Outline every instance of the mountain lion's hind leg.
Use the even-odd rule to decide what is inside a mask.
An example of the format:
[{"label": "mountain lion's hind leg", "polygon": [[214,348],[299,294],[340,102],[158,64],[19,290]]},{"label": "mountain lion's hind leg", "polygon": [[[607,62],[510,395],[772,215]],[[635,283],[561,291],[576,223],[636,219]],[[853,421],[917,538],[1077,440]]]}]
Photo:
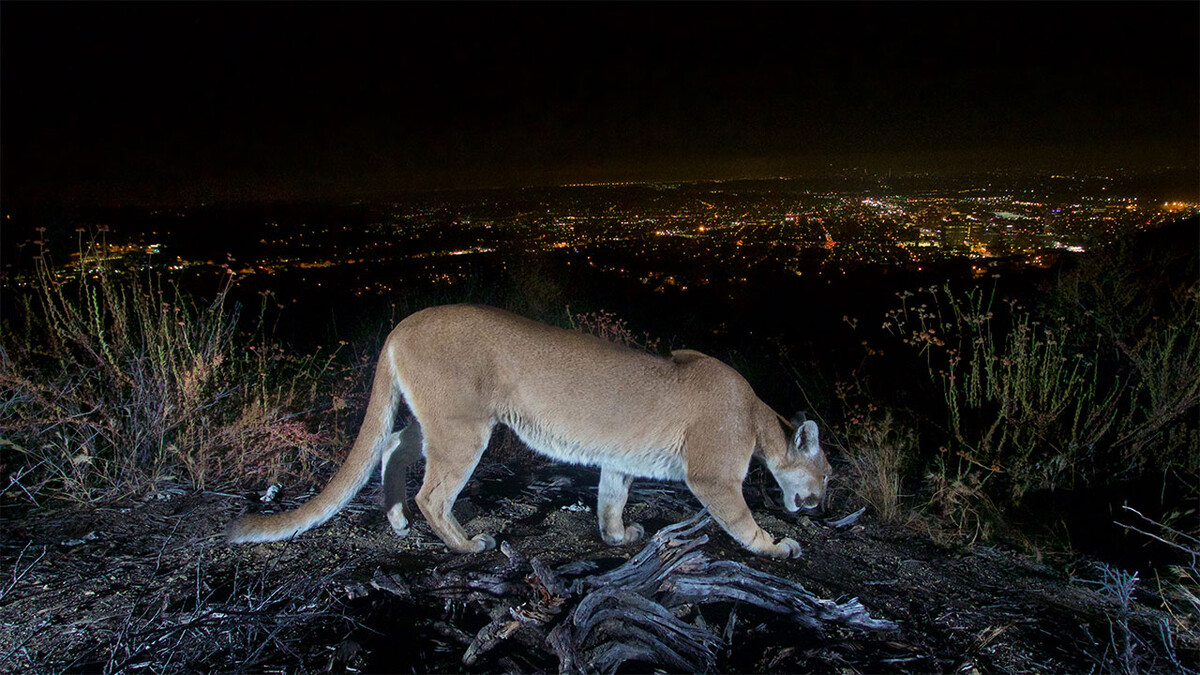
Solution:
[{"label": "mountain lion's hind leg", "polygon": [[388,446],[382,454],[380,471],[383,488],[383,507],[393,531],[402,538],[408,534],[409,521],[404,511],[404,504],[406,500],[406,480],[408,467],[419,458],[422,436],[420,425],[414,419],[402,430],[391,435],[388,440]]},{"label": "mountain lion's hind leg", "polygon": [[645,530],[640,524],[634,523],[627,527],[623,524],[622,513],[627,501],[629,487],[632,481],[633,476],[602,467],[598,490],[598,514],[601,536],[606,543],[613,545],[632,543],[641,538]]},{"label": "mountain lion's hind leg", "polygon": [[459,493],[474,470],[490,436],[491,426],[485,423],[468,425],[463,429],[460,422],[459,429],[448,429],[445,424],[434,427],[427,426],[423,429],[426,464],[424,482],[416,497],[417,505],[435,532],[451,550],[463,553],[476,553],[494,548],[497,544],[491,535],[481,534],[469,539],[452,512],[453,505]]}]

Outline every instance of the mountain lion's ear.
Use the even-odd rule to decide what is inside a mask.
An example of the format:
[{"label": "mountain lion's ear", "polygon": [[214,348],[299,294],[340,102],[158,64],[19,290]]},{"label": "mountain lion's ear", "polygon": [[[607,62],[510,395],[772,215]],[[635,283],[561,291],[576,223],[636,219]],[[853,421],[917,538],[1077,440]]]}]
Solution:
[{"label": "mountain lion's ear", "polygon": [[808,420],[800,422],[792,440],[792,450],[798,454],[811,457],[817,456],[820,452],[819,430],[815,422]]},{"label": "mountain lion's ear", "polygon": [[790,423],[794,428],[799,429],[807,420],[806,414],[802,411],[797,411],[790,419]]}]

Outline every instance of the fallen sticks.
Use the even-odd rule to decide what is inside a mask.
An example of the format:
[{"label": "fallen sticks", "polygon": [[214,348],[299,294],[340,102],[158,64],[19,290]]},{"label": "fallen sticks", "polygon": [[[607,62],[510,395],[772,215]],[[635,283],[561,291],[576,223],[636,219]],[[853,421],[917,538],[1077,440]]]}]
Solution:
[{"label": "fallen sticks", "polygon": [[[722,631],[717,633],[700,618],[691,623],[682,619],[703,604],[726,603],[748,605],[787,617],[802,627],[819,631],[826,623],[871,631],[894,629],[895,623],[872,617],[856,598],[840,603],[815,596],[798,583],[760,571],[734,561],[710,560],[701,550],[709,537],[695,534],[712,520],[702,510],[696,517],[660,530],[637,555],[608,573],[587,575],[568,583],[538,559],[527,560],[506,541],[501,548],[510,561],[500,569],[489,573],[463,572],[430,575],[407,580],[378,570],[371,586],[418,602],[422,593],[441,598],[452,597],[481,605],[493,620],[476,633],[463,656],[463,663],[473,665],[502,643],[513,640],[528,648],[551,652],[559,661],[559,672],[613,672],[626,660],[697,673],[714,669],[720,648],[728,648],[736,617],[736,608]],[[583,566],[573,564],[558,568],[576,570]]]}]

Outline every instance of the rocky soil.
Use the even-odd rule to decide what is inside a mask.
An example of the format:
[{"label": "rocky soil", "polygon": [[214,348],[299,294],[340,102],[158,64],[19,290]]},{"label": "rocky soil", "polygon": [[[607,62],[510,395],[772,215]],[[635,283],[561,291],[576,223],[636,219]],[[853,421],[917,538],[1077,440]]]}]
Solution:
[{"label": "rocky soil", "polygon": [[[618,569],[649,542],[614,548],[600,541],[594,511],[598,471],[533,462],[500,462],[486,457],[455,508],[468,533],[489,532],[506,546],[480,555],[449,554],[418,514],[406,540],[393,536],[378,506],[378,488],[370,487],[332,521],[289,542],[231,547],[219,539],[223,526],[248,507],[262,508],[255,494],[189,492],[168,484],[142,499],[96,507],[11,505],[4,507],[0,580],[0,672],[330,671],[335,672],[534,672],[617,668],[623,672],[712,670],[726,672],[987,672],[1196,671],[1200,666],[1197,616],[1178,611],[1188,601],[1163,602],[1168,577],[1144,578],[1123,591],[1129,577],[1081,562],[1055,567],[1001,546],[941,546],[919,530],[876,521],[869,513],[852,524],[832,524],[852,511],[843,493],[827,518],[793,517],[772,506],[770,482],[754,471],[744,489],[760,525],[776,536],[792,536],[804,546],[801,558],[777,562],[748,555],[712,522],[643,556],[693,556],[643,590],[640,600],[611,585],[612,602],[599,604],[597,576]],[[774,587],[781,603],[798,589],[842,607],[856,597],[876,627],[763,608],[763,598],[671,596],[682,574],[700,578],[725,564]],[[644,524],[648,535],[695,516],[701,507],[682,485],[637,481],[625,517]],[[289,508],[309,497],[285,489],[271,508]],[[563,634],[579,637],[573,661],[564,660]],[[410,477],[410,494],[419,484],[420,470]]]}]

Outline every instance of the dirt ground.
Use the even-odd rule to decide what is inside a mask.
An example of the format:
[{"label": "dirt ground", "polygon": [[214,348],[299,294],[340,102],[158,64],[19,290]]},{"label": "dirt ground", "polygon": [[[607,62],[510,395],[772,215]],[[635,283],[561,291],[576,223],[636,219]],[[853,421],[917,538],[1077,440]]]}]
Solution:
[{"label": "dirt ground", "polygon": [[[219,539],[224,525],[258,500],[256,494],[196,493],[166,485],[145,499],[93,508],[8,506],[4,509],[0,585],[0,672],[134,672],[225,671],[278,672],[556,672],[561,666],[547,647],[515,638],[502,641],[468,667],[462,659],[472,639],[496,616],[497,600],[476,583],[471,593],[422,593],[445,578],[479,579],[510,562],[500,550],[465,557],[449,553],[418,514],[406,540],[393,536],[379,507],[378,485],[371,486],[330,522],[287,543],[229,546]],[[710,522],[703,551],[712,560],[730,560],[800,584],[816,596],[841,602],[857,597],[872,617],[896,623],[896,629],[868,630],[833,624],[812,627],[752,606],[719,601],[697,607],[684,618],[698,626],[716,625],[722,638],[712,669],[724,672],[992,672],[1195,671],[1198,667],[1197,618],[1163,609],[1158,596],[1138,590],[1128,605],[1086,565],[1075,565],[1079,578],[1000,546],[941,547],[919,531],[878,522],[869,515],[841,528],[829,524],[850,511],[843,497],[826,520],[795,517],[766,503],[771,491],[757,471],[746,482],[745,492],[760,524],[775,536],[792,536],[804,546],[800,559],[777,561],[753,557]],[[486,457],[455,508],[468,533],[485,532],[567,577],[587,560],[592,570],[610,570],[640,551],[645,541],[614,549],[601,542],[594,515],[598,471],[543,463],[501,463]],[[635,481],[625,519],[645,524],[647,535],[696,514],[700,506],[683,485]],[[273,508],[293,507],[312,494],[288,494],[286,487]],[[630,660],[620,670],[647,673],[654,665]],[[387,591],[380,574],[409,589],[407,595]],[[419,484],[420,470],[409,476],[410,496]]]}]

